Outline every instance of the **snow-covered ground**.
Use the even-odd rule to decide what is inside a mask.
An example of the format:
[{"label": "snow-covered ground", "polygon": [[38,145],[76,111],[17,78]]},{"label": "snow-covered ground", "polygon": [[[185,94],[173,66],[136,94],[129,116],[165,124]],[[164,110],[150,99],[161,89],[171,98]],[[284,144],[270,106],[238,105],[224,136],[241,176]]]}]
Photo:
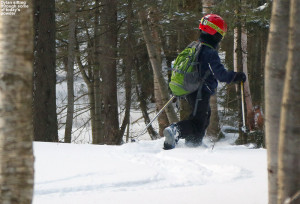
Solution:
[{"label": "snow-covered ground", "polygon": [[212,150],[212,144],[206,139],[207,147],[189,148],[184,145],[184,141],[180,141],[177,148],[168,151],[162,150],[163,139],[154,141],[142,141],[116,146],[80,144],[46,143],[34,142],[35,166],[35,177],[34,204],[145,204],[221,204],[267,204],[267,180],[266,149],[253,149],[249,146],[236,146],[229,144],[227,140],[219,141]]}]

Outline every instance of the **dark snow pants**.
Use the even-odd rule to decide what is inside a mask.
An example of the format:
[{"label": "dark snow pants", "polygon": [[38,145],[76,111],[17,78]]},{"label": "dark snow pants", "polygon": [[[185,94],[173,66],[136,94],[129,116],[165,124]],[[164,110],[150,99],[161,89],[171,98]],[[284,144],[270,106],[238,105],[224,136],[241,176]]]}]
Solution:
[{"label": "dark snow pants", "polygon": [[209,106],[210,95],[209,93],[203,90],[202,91],[202,100],[198,102],[197,111],[195,116],[193,116],[193,112],[195,105],[197,93],[197,91],[190,94],[186,96],[186,98],[191,108],[192,112],[187,120],[179,121],[177,124],[178,127],[180,132],[180,138],[184,138],[186,142],[186,144],[189,144],[194,146],[201,145],[202,141],[202,140],[205,135],[206,130],[209,124],[210,117],[211,113],[210,104]]}]

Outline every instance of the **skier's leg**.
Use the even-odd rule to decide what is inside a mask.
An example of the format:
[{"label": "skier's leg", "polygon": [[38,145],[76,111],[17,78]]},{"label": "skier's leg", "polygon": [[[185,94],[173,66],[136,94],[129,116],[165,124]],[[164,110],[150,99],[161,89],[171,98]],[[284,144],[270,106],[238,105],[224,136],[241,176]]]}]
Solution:
[{"label": "skier's leg", "polygon": [[[200,145],[205,134],[205,131],[208,126],[209,122],[210,112],[209,102],[210,94],[204,91],[202,91],[202,100],[198,102],[198,106],[197,111],[195,117],[191,114],[188,120],[184,120],[177,123],[180,133],[180,138],[185,138],[187,143],[191,143],[194,145]],[[187,99],[193,110],[194,106],[195,106],[196,96],[197,93],[193,93],[189,95],[188,94]]]}]

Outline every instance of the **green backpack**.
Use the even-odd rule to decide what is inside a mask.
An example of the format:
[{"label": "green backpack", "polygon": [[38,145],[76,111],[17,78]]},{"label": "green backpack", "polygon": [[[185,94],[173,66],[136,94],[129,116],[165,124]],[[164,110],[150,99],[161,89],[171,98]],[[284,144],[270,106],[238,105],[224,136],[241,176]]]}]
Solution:
[{"label": "green backpack", "polygon": [[197,90],[202,86],[205,79],[201,78],[201,67],[197,68],[199,63],[197,60],[201,50],[201,43],[194,41],[183,50],[177,57],[172,67],[172,73],[171,80],[169,86],[174,96],[184,96],[189,94]]}]

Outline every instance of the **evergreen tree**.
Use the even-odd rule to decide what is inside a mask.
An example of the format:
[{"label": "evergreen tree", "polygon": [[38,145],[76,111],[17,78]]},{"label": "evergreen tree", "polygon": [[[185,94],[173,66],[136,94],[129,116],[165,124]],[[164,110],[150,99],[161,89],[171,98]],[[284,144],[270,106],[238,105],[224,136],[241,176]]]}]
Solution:
[{"label": "evergreen tree", "polygon": [[55,28],[55,1],[47,1],[43,2],[38,0],[33,1],[34,15],[34,60],[33,83],[33,115],[34,135],[34,139],[37,141],[58,142],[58,132],[56,108],[56,61],[55,38],[56,29]]}]

